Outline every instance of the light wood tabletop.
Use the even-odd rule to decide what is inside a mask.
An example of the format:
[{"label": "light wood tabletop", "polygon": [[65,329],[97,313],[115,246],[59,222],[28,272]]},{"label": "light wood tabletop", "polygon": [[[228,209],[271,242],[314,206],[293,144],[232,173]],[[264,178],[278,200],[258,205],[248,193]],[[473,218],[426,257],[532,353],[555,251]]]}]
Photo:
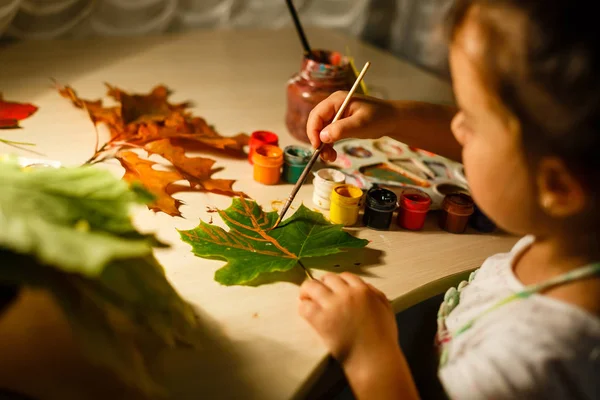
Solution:
[{"label": "light wood tabletop", "polygon": [[[301,47],[294,31],[287,29],[279,31],[206,31],[174,36],[10,43],[0,45],[0,89],[6,99],[34,103],[41,109],[21,124],[25,129],[2,132],[3,138],[37,143],[35,150],[66,165],[78,165],[91,156],[94,145],[94,128],[86,115],[56,93],[49,78],[73,86],[82,97],[92,99],[104,96],[106,82],[133,92],[147,92],[156,84],[163,83],[174,90],[173,101],[193,100],[194,114],[203,117],[224,136],[259,130],[269,130],[279,134],[281,147],[296,142],[285,129],[284,116],[286,107],[285,86],[288,78],[300,69]],[[259,285],[226,287],[214,281],[213,274],[224,262],[195,258],[187,244],[180,241],[177,230],[194,228],[201,219],[210,220],[207,206],[227,208],[231,198],[209,193],[183,193],[175,196],[185,202],[181,209],[184,218],[175,218],[141,209],[135,212],[135,222],[142,230],[157,232],[159,237],[173,246],[169,249],[157,251],[157,256],[177,290],[198,309],[203,321],[204,344],[200,349],[180,351],[164,355],[160,361],[175,399],[300,399],[325,366],[328,354],[320,339],[297,313],[298,286],[304,278],[302,270],[271,277]],[[372,241],[366,249],[305,263],[327,270],[355,272],[383,291],[399,310],[444,290],[454,277],[479,266],[487,256],[510,249],[516,239],[502,234],[482,234],[471,231],[461,236],[440,231],[432,217],[423,231],[414,233],[397,229],[383,232],[360,228],[349,229],[358,236]],[[452,103],[449,84],[362,42],[326,30],[308,29],[312,47],[352,52],[359,67],[369,60],[373,64],[364,81],[379,95],[390,98]],[[246,160],[230,159],[215,155],[216,167],[225,167],[215,177],[237,179],[235,189],[245,192],[270,211],[273,200],[285,200],[293,185],[263,186],[253,181],[251,168]],[[302,201],[311,207],[312,185],[304,185],[296,199],[295,207]],[[119,163],[100,164],[120,176],[123,172]],[[12,153],[13,149],[0,145],[0,153]],[[323,269],[313,269],[314,276],[321,276]]]}]

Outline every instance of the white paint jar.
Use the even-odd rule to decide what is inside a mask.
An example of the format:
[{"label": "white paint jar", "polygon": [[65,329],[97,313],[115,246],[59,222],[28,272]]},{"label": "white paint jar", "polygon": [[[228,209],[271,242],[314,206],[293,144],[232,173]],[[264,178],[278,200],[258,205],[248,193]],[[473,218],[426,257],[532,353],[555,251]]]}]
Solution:
[{"label": "white paint jar", "polygon": [[318,207],[325,210],[329,210],[331,201],[330,199],[333,188],[338,185],[345,183],[346,178],[345,174],[337,170],[329,168],[325,168],[314,173],[313,188],[314,186],[313,197],[313,203]]}]

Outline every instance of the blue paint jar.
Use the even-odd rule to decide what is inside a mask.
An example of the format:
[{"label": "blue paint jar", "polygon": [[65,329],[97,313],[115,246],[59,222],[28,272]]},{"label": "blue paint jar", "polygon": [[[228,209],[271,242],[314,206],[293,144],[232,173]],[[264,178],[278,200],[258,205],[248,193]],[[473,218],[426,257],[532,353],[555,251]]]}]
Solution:
[{"label": "blue paint jar", "polygon": [[309,161],[311,157],[311,152],[309,149],[299,146],[293,145],[291,146],[287,146],[284,150],[284,158],[283,177],[286,182],[294,184],[297,182]]},{"label": "blue paint jar", "polygon": [[378,230],[388,230],[391,224],[393,214],[397,207],[397,197],[395,193],[387,189],[376,187],[372,187],[367,193],[365,203],[365,209],[363,219],[364,225],[370,228]]}]

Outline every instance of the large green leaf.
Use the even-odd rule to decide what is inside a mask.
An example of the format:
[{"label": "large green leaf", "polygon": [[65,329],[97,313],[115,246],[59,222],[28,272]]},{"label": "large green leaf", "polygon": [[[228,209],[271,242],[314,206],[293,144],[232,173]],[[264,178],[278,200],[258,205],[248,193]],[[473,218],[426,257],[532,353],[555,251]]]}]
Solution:
[{"label": "large green leaf", "polygon": [[0,181],[2,185],[0,192],[0,246],[24,254],[31,254],[44,263],[50,264],[69,272],[76,272],[92,277],[101,273],[104,266],[111,260],[145,256],[151,254],[152,248],[158,242],[152,237],[139,234],[132,225],[129,216],[129,208],[138,197],[124,182],[115,179],[109,172],[93,168],[35,169],[24,172],[15,164],[1,163],[0,168]]},{"label": "large green leaf", "polygon": [[133,203],[141,199],[149,199],[147,192],[139,188],[132,192],[126,184],[105,171],[90,168],[35,169],[24,171],[14,164],[0,163],[0,260],[0,284],[37,287],[49,291],[55,298],[68,320],[83,351],[93,363],[109,368],[121,379],[153,396],[162,391],[157,377],[151,374],[149,366],[157,351],[185,342],[190,343],[196,320],[193,310],[177,293],[169,283],[162,268],[152,255],[153,247],[160,244],[153,236],[140,234],[133,226],[129,216],[129,210]]},{"label": "large green leaf", "polygon": [[179,232],[183,241],[191,244],[195,255],[205,258],[220,258],[229,262],[215,273],[215,280],[225,285],[245,284],[250,282],[262,273],[291,270],[303,258],[324,256],[341,252],[343,248],[360,248],[367,245],[369,241],[356,238],[343,231],[341,225],[333,225],[324,218],[322,214],[312,211],[303,205],[289,218],[271,231],[279,215],[275,212],[265,213],[257,203],[243,198],[235,198],[228,209],[219,211],[220,216],[228,227],[229,231],[204,222],[194,229]]}]

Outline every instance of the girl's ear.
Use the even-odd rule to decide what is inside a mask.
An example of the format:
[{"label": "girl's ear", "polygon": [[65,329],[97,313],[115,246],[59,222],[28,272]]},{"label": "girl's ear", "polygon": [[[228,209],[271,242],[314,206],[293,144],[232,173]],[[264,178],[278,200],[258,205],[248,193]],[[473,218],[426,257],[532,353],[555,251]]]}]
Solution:
[{"label": "girl's ear", "polygon": [[540,162],[537,169],[538,200],[539,204],[545,213],[552,217],[559,218],[567,218],[579,214],[586,208],[587,198],[584,188],[580,182],[566,167],[563,161],[555,157],[544,157]]}]

